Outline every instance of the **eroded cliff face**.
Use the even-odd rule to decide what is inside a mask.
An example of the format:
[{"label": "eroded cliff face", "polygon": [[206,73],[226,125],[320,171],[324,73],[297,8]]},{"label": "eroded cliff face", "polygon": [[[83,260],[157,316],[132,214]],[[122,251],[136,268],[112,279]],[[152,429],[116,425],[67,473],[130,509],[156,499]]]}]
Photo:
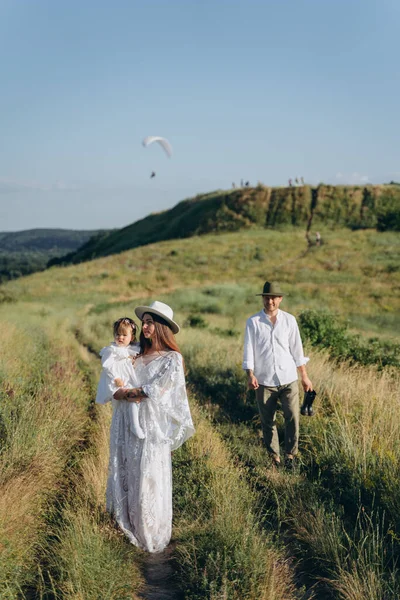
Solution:
[{"label": "eroded cliff face", "polygon": [[306,185],[297,187],[273,188],[261,186],[246,190],[238,190],[227,193],[224,199],[226,206],[238,215],[238,219],[250,224],[254,223],[264,226],[272,227],[284,224],[301,225],[308,222],[312,215],[315,223],[324,223],[332,225],[360,227],[364,226],[373,227],[376,223],[376,211],[381,195],[389,193],[397,196],[400,202],[400,190],[387,186],[331,186],[322,184],[314,188]]},{"label": "eroded cliff face", "polygon": [[257,224],[262,226],[273,227],[285,224],[302,225],[312,220],[314,224],[326,224],[330,226],[345,226],[353,228],[370,227],[375,227],[384,202],[389,202],[400,211],[400,186],[369,185],[365,186],[335,186],[322,184],[316,187],[303,186],[280,188],[273,188],[261,186],[250,189],[233,191],[225,195],[225,205],[237,215],[237,219],[248,224]]}]

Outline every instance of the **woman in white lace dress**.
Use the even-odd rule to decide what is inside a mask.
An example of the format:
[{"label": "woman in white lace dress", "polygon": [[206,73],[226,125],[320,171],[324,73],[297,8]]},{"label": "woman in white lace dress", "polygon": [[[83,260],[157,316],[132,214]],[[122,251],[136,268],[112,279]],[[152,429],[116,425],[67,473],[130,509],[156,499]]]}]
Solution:
[{"label": "woman in white lace dress", "polygon": [[[141,306],[134,309],[142,324],[140,339],[141,352],[133,366],[139,387],[130,389],[120,388],[114,394],[114,407],[110,435],[110,459],[107,489],[107,509],[115,518],[119,526],[133,544],[150,552],[161,552],[170,542],[172,523],[172,479],[171,452],[183,444],[194,432],[186,391],[183,360],[173,334],[179,333],[179,326],[174,322],[172,309],[166,304],[157,301],[148,306]],[[145,437],[140,439],[132,433],[126,421],[126,411],[119,409],[126,402],[140,402],[139,421]]]}]

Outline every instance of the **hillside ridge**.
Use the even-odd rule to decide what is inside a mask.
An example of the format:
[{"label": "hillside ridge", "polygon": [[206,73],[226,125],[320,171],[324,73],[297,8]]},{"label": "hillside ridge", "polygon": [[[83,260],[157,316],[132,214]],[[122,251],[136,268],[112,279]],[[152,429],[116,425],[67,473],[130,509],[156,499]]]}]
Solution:
[{"label": "hillside ridge", "polygon": [[[170,209],[152,214],[121,229],[112,231],[92,238],[75,252],[70,253],[64,257],[52,259],[47,266],[74,264],[164,240],[184,238],[207,233],[236,231],[257,226],[275,228],[287,225],[306,227],[308,232],[313,227],[324,225],[338,227],[363,228],[400,229],[400,191],[398,187],[390,185],[338,186],[320,184],[316,189],[308,185],[294,187],[276,188],[259,185],[253,188],[242,188],[225,191],[221,190],[199,195],[182,201]],[[386,227],[380,223],[382,208],[388,204],[395,213],[395,226]]]}]

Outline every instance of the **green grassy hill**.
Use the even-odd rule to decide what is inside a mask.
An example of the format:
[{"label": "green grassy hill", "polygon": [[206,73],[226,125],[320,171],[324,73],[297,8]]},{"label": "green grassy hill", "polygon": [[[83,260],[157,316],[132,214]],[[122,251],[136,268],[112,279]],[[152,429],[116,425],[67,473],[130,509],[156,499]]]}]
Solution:
[{"label": "green grassy hill", "polygon": [[[268,276],[285,282],[289,295],[287,301],[289,310],[299,311],[308,308],[326,308],[343,315],[355,329],[391,336],[400,331],[399,289],[400,285],[400,235],[395,232],[377,232],[373,230],[321,229],[323,245],[308,247],[302,229],[273,230],[257,227],[232,233],[206,234],[185,239],[164,241],[68,267],[55,267],[8,284],[0,289],[6,299],[33,302],[41,306],[50,305],[60,307],[65,304],[65,295],[68,294],[68,303],[77,307],[95,303],[125,310],[139,297],[156,295],[161,297],[178,289],[194,289],[218,282],[256,290]],[[258,299],[254,298],[253,307]]]},{"label": "green grassy hill", "polygon": [[[309,186],[282,188],[271,188],[262,186],[226,191],[218,191],[198,196],[181,202],[171,209],[150,215],[143,219],[106,235],[91,239],[77,251],[59,259],[53,259],[49,265],[77,263],[99,257],[117,253],[132,248],[164,240],[184,238],[207,233],[234,231],[256,227],[278,228],[287,225],[318,228],[325,226],[358,228],[377,227],[383,229],[400,229],[400,190],[395,186],[329,186],[320,184],[316,189]],[[394,222],[387,227],[384,222],[388,203],[395,213]]]}]

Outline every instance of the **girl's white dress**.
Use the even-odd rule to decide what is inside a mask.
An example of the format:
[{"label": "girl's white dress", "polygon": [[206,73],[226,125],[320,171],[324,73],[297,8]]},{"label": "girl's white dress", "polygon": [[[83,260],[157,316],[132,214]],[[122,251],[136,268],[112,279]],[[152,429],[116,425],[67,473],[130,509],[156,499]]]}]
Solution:
[{"label": "girl's white dress", "polygon": [[113,413],[110,434],[110,451],[109,474],[107,488],[107,510],[114,515],[120,527],[134,545],[150,552],[161,552],[170,542],[172,525],[172,480],[171,451],[183,444],[194,432],[186,390],[182,356],[173,350],[153,355],[142,355],[137,358],[134,367],[135,377],[147,396],[140,404],[140,423],[145,435],[145,439],[140,439],[132,434],[123,407],[126,402],[113,400]]},{"label": "girl's white dress", "polygon": [[[140,351],[140,345],[137,343],[126,346],[119,346],[115,343],[112,343],[108,346],[103,348],[100,352],[101,360],[103,369],[101,374],[97,392],[96,403],[102,403],[112,399],[113,394],[120,386],[115,383],[115,379],[119,378],[123,381],[124,387],[131,388],[136,388],[138,385],[132,366],[132,357],[138,355]],[[124,408],[130,421],[130,426],[133,433],[140,438],[144,438],[144,433],[140,425],[139,418],[139,404],[131,402],[125,402]]]}]

